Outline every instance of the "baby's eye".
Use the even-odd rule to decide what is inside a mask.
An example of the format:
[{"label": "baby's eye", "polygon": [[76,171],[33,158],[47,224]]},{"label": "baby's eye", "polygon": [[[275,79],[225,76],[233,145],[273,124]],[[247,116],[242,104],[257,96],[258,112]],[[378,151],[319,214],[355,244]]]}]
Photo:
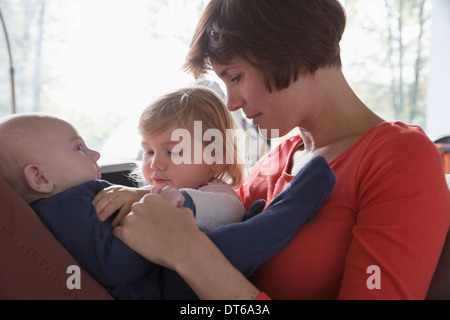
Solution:
[{"label": "baby's eye", "polygon": [[76,150],[79,151],[85,152],[84,151],[83,146],[84,145],[80,144],[76,146]]}]

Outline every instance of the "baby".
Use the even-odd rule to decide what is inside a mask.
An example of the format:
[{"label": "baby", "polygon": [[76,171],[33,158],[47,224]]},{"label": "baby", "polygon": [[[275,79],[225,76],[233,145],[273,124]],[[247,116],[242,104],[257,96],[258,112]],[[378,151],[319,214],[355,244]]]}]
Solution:
[{"label": "baby", "polygon": [[[183,280],[174,272],[154,264],[140,256],[112,235],[111,221],[101,222],[91,201],[99,191],[112,185],[100,179],[99,153],[88,148],[73,126],[65,120],[47,115],[33,114],[10,116],[0,121],[0,173],[34,209],[45,224],[81,265],[117,299],[194,299],[195,295]],[[264,261],[287,245],[302,225],[310,219],[327,198],[335,183],[333,174],[323,158],[316,158],[297,175],[291,186],[269,205],[263,213],[245,221],[215,228],[206,233],[236,268],[248,276]],[[243,243],[239,237],[244,234],[251,239]]]}]

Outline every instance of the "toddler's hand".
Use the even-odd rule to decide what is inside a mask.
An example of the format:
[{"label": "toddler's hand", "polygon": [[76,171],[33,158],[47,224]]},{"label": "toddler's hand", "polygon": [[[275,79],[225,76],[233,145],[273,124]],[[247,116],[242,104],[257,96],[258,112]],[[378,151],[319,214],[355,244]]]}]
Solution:
[{"label": "toddler's hand", "polygon": [[177,207],[181,207],[184,203],[185,199],[183,194],[177,189],[172,187],[167,186],[163,187],[158,185],[152,187],[150,193],[153,194],[157,194],[159,195],[172,204]]}]

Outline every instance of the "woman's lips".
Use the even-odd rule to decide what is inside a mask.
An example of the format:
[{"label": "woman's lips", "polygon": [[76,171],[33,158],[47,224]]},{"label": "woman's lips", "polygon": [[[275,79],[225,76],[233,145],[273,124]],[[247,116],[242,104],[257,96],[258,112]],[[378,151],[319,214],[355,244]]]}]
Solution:
[{"label": "woman's lips", "polygon": [[248,117],[248,118],[253,121],[254,124],[257,125],[259,124],[260,117],[262,114],[261,113],[251,116]]}]

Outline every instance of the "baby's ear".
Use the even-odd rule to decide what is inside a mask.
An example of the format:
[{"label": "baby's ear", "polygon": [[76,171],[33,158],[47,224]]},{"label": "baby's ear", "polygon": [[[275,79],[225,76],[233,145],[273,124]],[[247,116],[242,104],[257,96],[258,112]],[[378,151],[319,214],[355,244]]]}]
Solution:
[{"label": "baby's ear", "polygon": [[31,189],[35,191],[40,193],[47,194],[52,192],[54,188],[53,182],[47,176],[41,165],[37,164],[30,164],[25,167],[24,172],[25,178],[28,185]]}]

